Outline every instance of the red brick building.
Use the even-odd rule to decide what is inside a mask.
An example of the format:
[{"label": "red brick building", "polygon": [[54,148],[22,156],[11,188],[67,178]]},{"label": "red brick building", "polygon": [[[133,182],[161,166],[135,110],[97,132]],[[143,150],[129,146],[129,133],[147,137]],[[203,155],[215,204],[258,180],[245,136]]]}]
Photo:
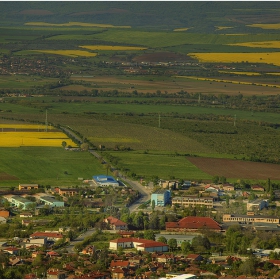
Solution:
[{"label": "red brick building", "polygon": [[196,217],[190,216],[182,219],[177,222],[167,222],[165,223],[166,227],[166,230],[173,231],[196,231],[205,229],[210,230],[217,231],[221,231],[221,227],[216,221],[211,218],[207,217]]}]

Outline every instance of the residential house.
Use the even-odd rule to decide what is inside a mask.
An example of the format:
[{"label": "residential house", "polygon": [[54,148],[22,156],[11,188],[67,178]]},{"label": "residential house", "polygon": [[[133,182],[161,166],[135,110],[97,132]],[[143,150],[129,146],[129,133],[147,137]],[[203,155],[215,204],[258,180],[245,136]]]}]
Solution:
[{"label": "residential house", "polygon": [[261,210],[268,207],[269,203],[268,204],[268,200],[256,199],[256,200],[249,202],[247,202],[247,211],[254,211],[254,210],[256,211]]},{"label": "residential house", "polygon": [[228,192],[233,191],[235,190],[235,189],[234,185],[230,184],[224,184],[222,187],[223,190],[226,191],[230,191]]},{"label": "residential house", "polygon": [[22,212],[21,214],[20,212],[20,217],[25,217],[23,218],[29,217],[33,217],[33,214],[30,212]]},{"label": "residential house", "polygon": [[0,209],[0,217],[8,218],[10,216],[10,212],[8,210],[4,209]]},{"label": "residential house", "polygon": [[18,255],[20,249],[16,247],[9,247],[1,249],[4,251],[2,252],[6,252],[10,254],[11,255]]},{"label": "residential house", "polygon": [[39,186],[38,184],[19,184],[18,190],[19,188],[20,192],[22,190],[36,190],[40,187]]},{"label": "residential house", "polygon": [[74,188],[56,188],[55,191],[61,196],[73,196],[78,194],[79,192],[79,190]]},{"label": "residential house", "polygon": [[189,216],[184,218],[183,218],[177,222],[167,222],[165,223],[167,232],[168,231],[196,231],[204,229],[209,230],[217,231],[221,231],[221,227],[214,219],[207,217],[197,217]]},{"label": "residential house", "polygon": [[66,279],[67,274],[65,273],[67,272],[56,268],[51,268],[47,270],[47,275],[46,273],[47,279]]},{"label": "residential house", "polygon": [[166,252],[170,249],[168,245],[161,242],[159,242],[151,240],[137,238],[131,237],[133,238],[120,238],[113,240],[110,241],[109,249],[113,250],[117,250],[119,248],[129,249],[130,248],[135,248],[140,251],[151,252]]},{"label": "residential house", "polygon": [[57,241],[63,239],[63,235],[61,233],[55,232],[36,232],[32,234],[31,233],[30,238],[47,238],[47,240],[52,241]]},{"label": "residential house", "polygon": [[112,279],[124,279],[126,276],[128,272],[128,270],[124,268],[113,268],[111,271],[111,275]]},{"label": "residential house", "polygon": [[94,254],[95,250],[95,249],[94,245],[89,245],[87,246],[83,249],[81,253],[84,255],[88,255],[92,256]]},{"label": "residential house", "polygon": [[104,221],[108,226],[109,224],[110,229],[115,230],[127,230],[128,228],[128,227],[127,223],[123,222],[120,220],[111,216],[110,216],[106,218],[105,217]]},{"label": "residential house", "polygon": [[257,184],[256,185],[252,185],[251,188],[251,190],[256,191],[264,192],[264,187],[261,186]]},{"label": "residential house", "polygon": [[190,254],[186,256],[186,259],[193,262],[194,261],[202,261],[203,259],[203,257],[201,255],[197,254]]}]

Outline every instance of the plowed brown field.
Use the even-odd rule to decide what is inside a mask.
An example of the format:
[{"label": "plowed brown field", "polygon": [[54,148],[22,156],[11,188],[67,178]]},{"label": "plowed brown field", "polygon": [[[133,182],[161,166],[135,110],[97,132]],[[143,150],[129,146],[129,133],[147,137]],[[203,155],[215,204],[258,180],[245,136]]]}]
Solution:
[{"label": "plowed brown field", "polygon": [[191,157],[186,157],[189,161],[203,171],[213,176],[223,176],[227,178],[249,179],[264,180],[269,178],[272,180],[280,180],[280,165],[274,164],[255,162],[250,162],[238,160],[225,159],[213,158]]}]

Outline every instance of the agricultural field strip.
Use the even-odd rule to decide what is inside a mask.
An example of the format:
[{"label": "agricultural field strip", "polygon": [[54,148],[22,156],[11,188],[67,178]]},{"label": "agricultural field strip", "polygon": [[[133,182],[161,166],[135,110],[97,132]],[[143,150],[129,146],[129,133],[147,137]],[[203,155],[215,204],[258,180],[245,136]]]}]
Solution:
[{"label": "agricultural field strip", "polygon": [[280,66],[280,52],[271,52],[269,53],[189,53],[188,55],[194,58],[199,60],[199,62],[204,63],[242,63],[246,62],[251,63],[263,63],[272,64],[278,66]]},{"label": "agricultural field strip", "polygon": [[280,88],[280,85],[270,84],[263,84],[252,82],[239,81],[231,80],[222,79],[210,78],[204,78],[192,76],[174,76],[177,78],[186,78],[198,80],[205,81],[218,82],[222,82],[236,84],[251,85],[267,87]]},{"label": "agricultural field strip", "polygon": [[63,26],[69,27],[73,26],[88,27],[92,27],[109,28],[131,28],[131,26],[116,26],[109,24],[88,23],[80,22],[74,22],[62,23],[58,24],[56,23],[38,22],[26,22],[25,25],[32,26],[46,26],[61,27],[65,27]]},{"label": "agricultural field strip", "polygon": [[[0,147],[10,147],[33,146],[38,146],[57,147],[61,147],[62,141],[65,141],[67,144],[75,147],[77,145],[62,132],[55,132],[51,131],[52,127],[48,127],[49,130],[44,132],[38,130],[46,129],[46,126],[40,125],[15,124],[0,124]],[[3,129],[15,129],[12,131],[6,131]]]},{"label": "agricultural field strip", "polygon": [[134,45],[150,47],[164,47],[188,44],[206,44],[223,45],[230,44],[251,42],[274,41],[280,39],[280,34],[252,34],[250,35],[246,34],[242,35],[210,34],[186,33],[178,32],[166,32],[130,30],[125,30],[117,29],[115,30],[108,30],[102,33],[87,35],[55,35],[46,39],[47,40],[99,40],[111,42],[124,43],[130,46],[132,41]]},{"label": "agricultural field strip", "polygon": [[73,57],[83,56],[88,57],[94,57],[98,55],[97,53],[92,53],[87,51],[77,50],[33,50],[29,52],[37,52],[51,54],[61,55]]}]

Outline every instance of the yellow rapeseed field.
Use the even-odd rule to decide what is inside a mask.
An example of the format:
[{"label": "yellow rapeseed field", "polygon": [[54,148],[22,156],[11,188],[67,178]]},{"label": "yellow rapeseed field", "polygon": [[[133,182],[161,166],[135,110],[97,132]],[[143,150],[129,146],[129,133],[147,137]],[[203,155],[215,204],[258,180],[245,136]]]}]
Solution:
[{"label": "yellow rapeseed field", "polygon": [[[30,146],[34,146],[57,147],[61,147],[63,140],[68,144],[66,145],[71,145],[72,147],[76,147],[76,144],[62,132],[52,131],[54,128],[48,125],[47,131],[41,131],[46,129],[46,125],[24,124],[0,124],[0,147],[11,147]],[[8,128],[13,130],[11,131],[7,131]],[[32,129],[34,131],[27,131]]]},{"label": "yellow rapeseed field", "polygon": [[93,57],[97,56],[97,53],[92,53],[87,51],[79,50],[32,50],[34,51],[44,53],[54,54],[67,56],[74,57],[84,56],[87,57]]},{"label": "yellow rapeseed field", "polygon": [[144,47],[124,46],[118,46],[100,45],[83,45],[85,46],[80,46],[78,47],[85,48],[91,50],[107,50],[112,51],[110,50],[119,51],[140,50],[144,50],[148,49]]},{"label": "yellow rapeseed field", "polygon": [[217,71],[220,73],[234,74],[239,75],[254,76],[262,75],[260,73],[252,72],[248,72],[232,71]]},{"label": "yellow rapeseed field", "polygon": [[246,25],[250,27],[255,27],[265,29],[280,29],[280,23],[275,23],[277,24],[256,24]]},{"label": "yellow rapeseed field", "polygon": [[61,132],[15,132],[17,131],[11,132],[1,132],[1,129],[0,131],[0,147],[11,147],[30,146],[34,146],[57,147],[61,147],[62,143],[62,141],[66,141],[67,145],[76,146],[76,144],[64,134]]},{"label": "yellow rapeseed field", "polygon": [[72,22],[57,24],[53,23],[39,22],[28,22],[24,24],[26,25],[35,26],[45,26],[62,27],[70,27],[74,26],[91,27],[109,28],[131,28],[131,26],[116,26],[109,24],[100,24],[90,23],[76,22]]},{"label": "yellow rapeseed field", "polygon": [[262,63],[273,64],[277,66],[280,66],[280,52],[272,52],[268,53],[189,53],[188,55],[204,63],[240,63],[244,62],[253,63]]},{"label": "yellow rapeseed field", "polygon": [[260,42],[247,42],[241,43],[229,44],[227,45],[238,46],[255,47],[264,48],[280,48],[280,41],[264,41]]}]

